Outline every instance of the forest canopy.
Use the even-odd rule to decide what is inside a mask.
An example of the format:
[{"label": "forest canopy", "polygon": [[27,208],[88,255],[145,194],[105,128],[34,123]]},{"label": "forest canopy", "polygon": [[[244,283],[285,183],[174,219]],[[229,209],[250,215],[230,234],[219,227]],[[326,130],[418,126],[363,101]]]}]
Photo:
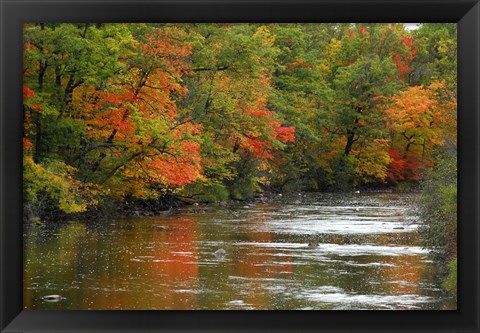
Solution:
[{"label": "forest canopy", "polygon": [[112,203],[139,200],[163,200],[168,197],[208,202],[250,198],[257,192],[319,191],[350,190],[362,187],[402,187],[415,185],[441,160],[456,157],[456,24],[424,24],[414,30],[406,30],[403,24],[91,24],[39,23],[24,25],[24,192],[26,217],[37,216],[49,211],[72,213],[105,207]]}]

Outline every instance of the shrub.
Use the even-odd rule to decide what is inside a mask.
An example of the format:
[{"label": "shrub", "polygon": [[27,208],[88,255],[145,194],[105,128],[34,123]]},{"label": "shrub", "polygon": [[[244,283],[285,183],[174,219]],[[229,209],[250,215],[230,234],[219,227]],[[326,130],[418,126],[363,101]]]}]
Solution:
[{"label": "shrub", "polygon": [[203,194],[198,197],[201,201],[206,202],[212,202],[223,201],[228,200],[229,196],[229,193],[225,186],[222,184],[215,183],[217,184],[212,184],[203,188]]},{"label": "shrub", "polygon": [[446,291],[451,294],[456,295],[457,291],[457,258],[455,257],[454,259],[449,262],[448,266],[449,270],[449,274],[448,275],[444,281],[443,286]]},{"label": "shrub", "polygon": [[441,261],[445,264],[450,260],[456,256],[457,238],[457,164],[456,153],[450,152],[444,152],[440,157],[438,164],[431,171],[428,179],[424,181],[422,192],[420,199],[420,214],[422,221],[420,229],[421,240],[424,246],[430,249],[435,258]]},{"label": "shrub", "polygon": [[46,210],[59,210],[65,213],[71,213],[84,212],[90,205],[94,205],[98,202],[95,198],[97,191],[91,184],[83,184],[72,177],[75,172],[74,168],[58,161],[47,161],[42,164],[36,164],[29,155],[24,158],[23,192],[24,196],[24,216],[26,220],[38,220],[38,216],[42,215]]},{"label": "shrub", "polygon": [[421,241],[423,246],[429,249],[435,261],[439,263],[440,270],[440,274],[444,276],[444,281],[443,286],[448,293],[456,294],[457,280],[457,261],[456,257],[457,253],[457,158],[455,149],[451,149],[443,152],[439,155],[438,163],[430,172],[427,179],[423,183],[422,193],[419,200],[420,215],[422,222],[419,231]]}]

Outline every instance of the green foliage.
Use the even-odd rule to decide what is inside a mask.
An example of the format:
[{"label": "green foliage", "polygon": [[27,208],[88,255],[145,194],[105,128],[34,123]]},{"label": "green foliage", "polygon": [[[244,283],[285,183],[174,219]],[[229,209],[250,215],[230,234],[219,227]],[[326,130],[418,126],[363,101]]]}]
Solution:
[{"label": "green foliage", "polygon": [[350,191],[356,187],[396,185],[400,189],[413,186],[424,176],[420,203],[422,224],[420,231],[422,242],[439,262],[445,274],[449,271],[443,287],[451,293],[456,291],[457,203],[456,144],[456,24],[424,24],[416,31],[408,32],[402,24],[229,24],[225,23],[203,24],[140,24],[42,23],[24,25],[24,211],[26,220],[35,221],[53,215],[77,213],[96,207],[113,213],[123,201],[163,207],[173,196],[186,201],[216,202],[229,199],[246,200],[263,191]]},{"label": "green foliage", "polygon": [[356,158],[353,156],[346,156],[342,154],[337,160],[333,160],[332,165],[333,174],[333,178],[332,183],[334,184],[334,188],[336,188],[343,191],[347,191],[352,189],[353,185],[354,166],[356,163]]},{"label": "green foliage", "polygon": [[448,265],[449,271],[448,275],[444,281],[443,286],[445,290],[449,293],[453,295],[457,295],[457,259],[456,257],[450,261]]},{"label": "green foliage", "polygon": [[[25,155],[28,160],[25,182],[26,202],[37,210],[58,209],[64,212],[79,212],[91,205],[91,183],[102,192],[100,205],[127,200],[161,200],[170,194],[207,201],[250,198],[258,191],[301,191],[350,190],[356,186],[383,186],[394,170],[396,184],[418,181],[420,169],[435,164],[431,153],[446,142],[455,142],[456,42],[454,25],[425,24],[415,32],[409,32],[400,24],[81,24],[45,23],[25,25],[24,82]],[[436,112],[424,113],[425,94],[415,93],[428,90]],[[438,195],[453,196],[450,188],[438,188]],[[50,179],[32,177],[43,169]],[[407,114],[399,120],[395,115]]]},{"label": "green foliage", "polygon": [[388,166],[391,160],[387,151],[385,150],[378,149],[379,146],[382,146],[382,142],[376,140],[372,146],[363,148],[361,153],[357,155],[355,163],[354,176],[355,178],[353,184],[355,186],[373,183],[384,182],[386,178]]},{"label": "green foliage", "polygon": [[190,199],[193,201],[200,201],[208,203],[218,202],[221,201],[225,201],[229,199],[229,192],[225,185],[220,183],[213,182],[209,184],[205,184],[205,182],[198,182],[191,184],[187,185],[182,191],[182,197]]},{"label": "green foliage", "polygon": [[456,256],[457,250],[457,162],[456,149],[451,149],[440,153],[438,164],[430,173],[424,182],[420,202],[420,211],[422,224],[419,230],[423,245],[430,249],[434,257],[446,266],[449,260]]},{"label": "green foliage", "polygon": [[204,187],[203,189],[205,193],[204,195],[199,196],[199,199],[205,202],[213,202],[224,201],[229,199],[229,193],[227,188],[222,184],[212,184],[214,185]]},{"label": "green foliage", "polygon": [[446,81],[448,89],[456,90],[457,84],[457,25],[454,23],[441,24],[437,23],[430,23],[424,24],[417,30],[413,32],[414,37],[417,41],[418,52],[413,62],[413,70],[410,76],[411,85],[423,85],[427,86],[436,81]]},{"label": "green foliage", "polygon": [[235,168],[237,171],[236,177],[231,180],[225,182],[230,194],[231,199],[243,200],[252,198],[255,192],[258,192],[262,190],[261,186],[259,181],[260,175],[259,171],[256,166],[256,160],[250,157],[244,157],[241,161],[237,162]]}]

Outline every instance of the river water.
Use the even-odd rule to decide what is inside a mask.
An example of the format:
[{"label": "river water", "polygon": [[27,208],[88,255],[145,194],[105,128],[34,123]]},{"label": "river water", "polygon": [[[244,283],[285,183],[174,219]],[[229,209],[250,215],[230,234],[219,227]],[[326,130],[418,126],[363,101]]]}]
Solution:
[{"label": "river water", "polygon": [[[266,203],[241,203],[226,207],[218,205],[188,207],[169,216],[29,225],[24,227],[24,307],[30,309],[95,309],[151,310],[224,309],[302,310],[413,309],[456,309],[455,301],[442,294],[439,283],[435,278],[435,265],[418,244],[416,231],[418,226],[414,208],[415,195],[383,193],[339,194],[297,194],[277,196]],[[52,293],[65,297],[57,302],[47,302],[41,298]],[[225,256],[214,255],[219,248],[227,251]]]}]

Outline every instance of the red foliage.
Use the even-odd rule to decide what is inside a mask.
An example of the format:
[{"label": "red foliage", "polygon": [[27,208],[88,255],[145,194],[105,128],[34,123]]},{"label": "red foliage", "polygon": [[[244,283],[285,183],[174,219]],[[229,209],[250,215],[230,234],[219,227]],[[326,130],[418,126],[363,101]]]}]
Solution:
[{"label": "red foliage", "polygon": [[[243,111],[249,115],[254,117],[256,124],[262,124],[267,132],[271,132],[271,134],[267,137],[263,135],[256,135],[249,133],[242,146],[243,150],[248,153],[257,158],[273,160],[274,158],[273,154],[272,141],[270,140],[277,140],[283,143],[289,142],[293,142],[295,138],[294,134],[295,132],[295,127],[286,127],[282,126],[282,123],[274,118],[275,112],[266,110],[247,110],[249,109]],[[246,124],[245,127],[253,126],[251,124]]]},{"label": "red foliage", "polygon": [[394,58],[394,63],[396,64],[398,73],[402,80],[403,80],[405,75],[409,73],[412,70],[409,66],[410,60],[403,58],[399,55],[397,53]]},{"label": "red foliage", "polygon": [[414,44],[413,40],[410,38],[406,36],[403,36],[401,37],[405,44],[407,46],[411,48]]},{"label": "red foliage", "polygon": [[27,87],[25,86],[23,86],[23,96],[24,98],[31,97],[35,96],[35,95],[34,91],[33,91]]},{"label": "red foliage", "polygon": [[253,156],[257,158],[260,158],[272,160],[274,159],[274,156],[271,154],[270,149],[271,146],[269,142],[263,141],[257,138],[247,138],[244,143],[244,150],[251,154]]},{"label": "red foliage", "polygon": [[28,150],[29,148],[30,150],[33,146],[32,142],[29,140],[25,138],[23,138],[23,147]]},{"label": "red foliage", "polygon": [[99,141],[117,145],[121,148],[110,154],[115,157],[128,153],[135,155],[140,148],[144,150],[132,163],[122,169],[125,177],[135,177],[140,188],[146,184],[159,183],[168,186],[182,186],[192,182],[200,177],[202,170],[201,165],[200,144],[188,138],[201,135],[201,126],[191,124],[188,118],[178,118],[176,100],[187,92],[187,87],[181,84],[180,78],[188,72],[189,68],[186,58],[191,52],[191,46],[185,42],[181,31],[173,28],[165,30],[159,29],[152,34],[145,36],[145,41],[137,44],[141,52],[133,67],[125,84],[112,86],[108,89],[95,91],[96,98],[83,106],[89,128],[89,134]]},{"label": "red foliage", "polygon": [[418,181],[421,173],[420,171],[425,168],[425,164],[421,161],[421,157],[417,154],[409,154],[404,158],[398,151],[393,148],[389,148],[388,152],[390,156],[391,160],[389,167],[388,165],[387,175],[390,180],[394,182],[407,181]]},{"label": "red foliage", "polygon": [[286,143],[287,142],[294,142],[295,138],[295,127],[291,126],[285,127],[280,126],[276,126],[275,129],[275,138],[282,142]]},{"label": "red foliage", "polygon": [[404,80],[405,76],[413,70],[410,67],[410,63],[414,60],[416,52],[417,52],[417,48],[414,48],[414,43],[412,39],[406,36],[401,36],[401,39],[404,43],[410,50],[407,55],[396,54],[394,58],[394,63],[396,64],[399,75],[401,80]]}]

